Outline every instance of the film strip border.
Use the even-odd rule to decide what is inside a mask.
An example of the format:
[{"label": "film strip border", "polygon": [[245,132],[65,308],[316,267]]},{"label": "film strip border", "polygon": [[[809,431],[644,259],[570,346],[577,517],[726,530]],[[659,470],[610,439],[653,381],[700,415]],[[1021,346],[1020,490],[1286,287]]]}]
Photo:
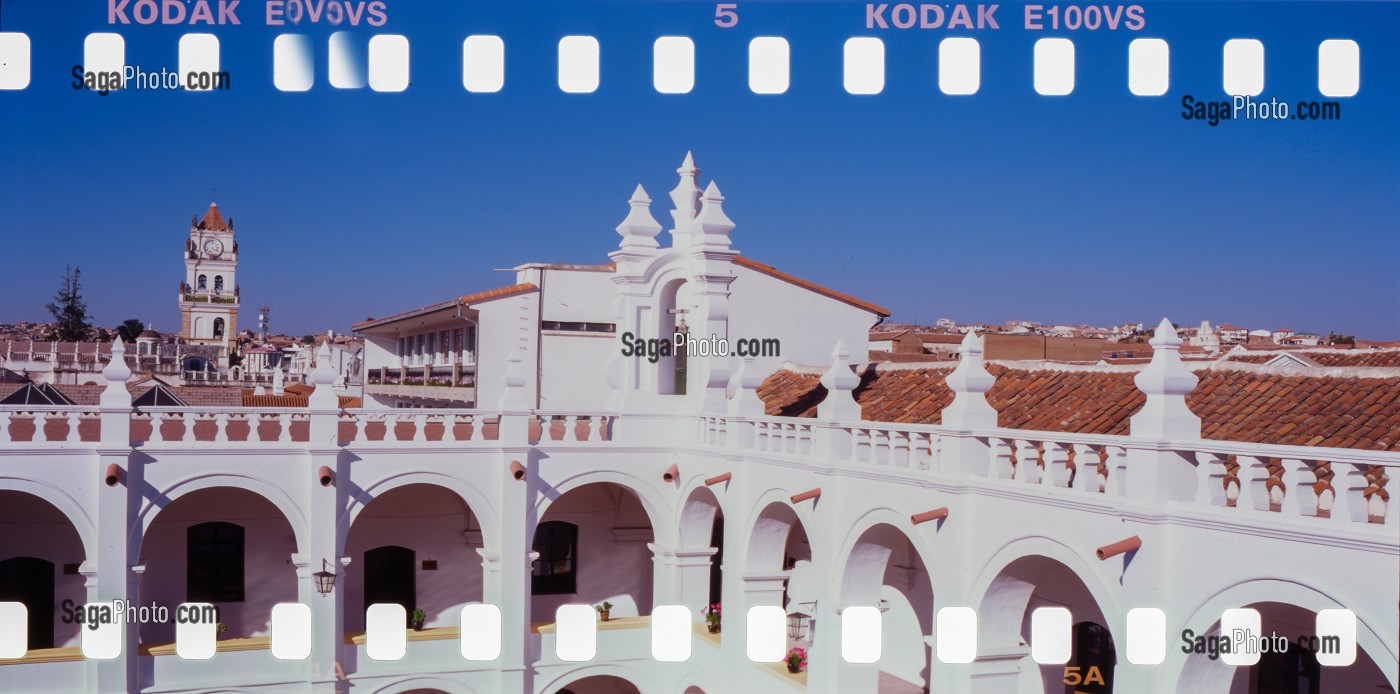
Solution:
[{"label": "film strip border", "polygon": [[[360,69],[357,38],[346,31],[331,35],[328,47],[328,81],[333,88],[399,92],[410,85],[410,41],[405,35],[380,33],[369,38],[366,70]],[[948,95],[974,95],[981,87],[981,46],[975,38],[951,37],[939,42],[936,80],[939,90]],[[1317,46],[1317,83],[1320,94],[1327,97],[1352,97],[1360,88],[1360,47],[1353,39],[1327,39]],[[565,36],[558,41],[558,87],[565,93],[593,93],[601,86],[601,43],[593,36]],[[497,35],[474,35],[464,38],[462,84],[468,92],[491,93],[505,88],[506,43]],[[653,43],[653,85],[660,94],[687,94],[695,87],[696,43],[686,36],[662,36]],[[1222,57],[1222,88],[1226,95],[1256,96],[1263,92],[1265,81],[1265,46],[1258,39],[1240,38],[1225,42]],[[755,37],[748,45],[748,88],[755,94],[784,94],[791,82],[790,43],[783,37]],[[885,42],[875,37],[852,37],[843,46],[843,83],[846,93],[872,96],[885,90]],[[1138,38],[1129,43],[1128,90],[1138,96],[1164,96],[1170,84],[1170,45],[1162,38]],[[1042,38],[1034,43],[1034,90],[1043,96],[1070,95],[1075,89],[1076,49],[1069,38]],[[315,50],[310,35],[285,33],[274,40],[273,82],[277,89],[290,92],[308,91],[315,86]],[[220,44],[215,34],[186,34],[179,40],[178,88],[194,91],[219,90]],[[0,33],[0,89],[25,89],[31,82],[31,41],[26,33]],[[84,70],[99,75],[125,72],[125,40],[119,33],[93,33],[84,40]]]},{"label": "film strip border", "polygon": [[[540,634],[553,634],[555,657],[564,662],[588,662],[597,656],[598,607],[586,604],[566,604],[557,609],[554,623],[540,628]],[[658,662],[686,662],[691,658],[695,624],[691,610],[678,604],[656,606],[647,623],[630,625],[650,630],[651,657]],[[459,639],[461,657],[467,661],[494,661],[502,654],[502,618],[500,608],[489,604],[467,604],[460,610],[460,628],[443,634]],[[1261,615],[1256,609],[1226,609],[1221,616],[1218,639],[1232,639],[1229,649],[1221,649],[1220,658],[1226,665],[1249,666],[1259,662],[1262,652],[1279,649],[1274,636],[1263,636]],[[1308,646],[1321,666],[1350,666],[1357,658],[1357,618],[1350,609],[1327,609],[1316,612],[1315,629]],[[971,607],[943,607],[936,612],[935,635],[927,639],[940,663],[972,663],[978,656],[978,618]],[[354,642],[364,644],[367,658],[393,662],[406,656],[408,636],[406,609],[395,602],[370,605],[366,612],[366,632]],[[1031,658],[1040,665],[1063,665],[1071,661],[1073,617],[1065,607],[1040,607],[1031,612],[1029,645]],[[777,663],[785,659],[790,638],[790,615],[778,606],[751,607],[745,616],[746,654],[754,663]],[[304,603],[279,603],[271,611],[268,647],[272,657],[281,660],[305,660],[312,654],[312,609]],[[209,660],[217,654],[217,611],[210,603],[186,603],[175,608],[176,638],[172,653],[186,660]],[[1167,616],[1162,609],[1137,607],[1126,614],[1126,661],[1135,666],[1154,666],[1165,662],[1168,647]],[[882,612],[877,606],[850,606],[841,611],[841,657],[849,663],[879,663],[882,651]],[[81,628],[80,652],[86,659],[111,660],[121,656],[123,615]],[[0,602],[0,659],[19,659],[27,653],[27,607],[21,602]],[[111,603],[88,603],[83,612],[98,614]]]}]

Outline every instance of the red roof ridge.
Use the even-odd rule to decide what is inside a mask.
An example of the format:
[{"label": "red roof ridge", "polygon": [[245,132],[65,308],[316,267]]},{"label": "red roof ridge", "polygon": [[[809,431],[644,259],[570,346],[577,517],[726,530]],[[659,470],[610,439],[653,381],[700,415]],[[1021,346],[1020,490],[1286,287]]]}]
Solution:
[{"label": "red roof ridge", "polygon": [[467,304],[507,297],[538,290],[537,286],[532,283],[521,283],[476,293],[398,313],[382,318],[377,318],[364,321],[352,325],[352,330],[358,331],[362,328],[390,322],[394,320],[437,309],[446,308],[455,304]]},{"label": "red roof ridge", "polygon": [[882,317],[889,317],[891,313],[888,309],[797,277],[779,270],[773,267],[747,258],[743,256],[734,256],[733,263],[777,278],[826,296],[874,313]]},{"label": "red roof ridge", "polygon": [[207,211],[202,220],[198,223],[197,228],[205,230],[228,231],[230,228],[225,221],[219,210],[216,202],[211,202],[210,206]]}]

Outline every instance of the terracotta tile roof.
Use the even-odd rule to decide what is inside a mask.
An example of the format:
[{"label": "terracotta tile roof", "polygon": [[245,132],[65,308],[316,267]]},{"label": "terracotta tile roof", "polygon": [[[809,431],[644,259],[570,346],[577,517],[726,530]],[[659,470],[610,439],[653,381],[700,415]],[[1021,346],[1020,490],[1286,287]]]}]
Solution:
[{"label": "terracotta tile roof", "polygon": [[1374,367],[1400,367],[1400,350],[1335,350],[1328,352],[1307,352],[1306,356],[1323,366]]},{"label": "terracotta tile roof", "polygon": [[871,350],[868,357],[869,361],[880,363],[909,363],[932,362],[944,362],[949,361],[951,357],[929,353],[899,353],[880,350]]},{"label": "terracotta tile roof", "polygon": [[743,256],[734,256],[733,263],[788,282],[826,296],[874,313],[882,317],[888,317],[891,312],[887,309],[861,300],[780,271],[770,266],[749,259]]},{"label": "terracotta tile roof", "polygon": [[521,283],[477,293],[399,313],[383,318],[370,319],[353,325],[351,329],[356,331],[366,328],[380,325],[404,318],[450,307],[458,303],[469,304],[506,297],[538,290],[537,286],[531,283]]},{"label": "terracotta tile roof", "polygon": [[911,332],[904,329],[904,331],[869,332],[868,339],[873,341],[888,340],[893,338]]},{"label": "terracotta tile roof", "polygon": [[[280,396],[268,394],[258,395],[252,390],[243,390],[242,395],[242,406],[250,407],[304,408],[308,406],[309,395],[287,392]],[[339,406],[343,408],[353,408],[362,406],[360,398],[348,396],[339,396]]]},{"label": "terracotta tile roof", "polygon": [[[1187,397],[1188,406],[1203,419],[1203,438],[1263,443],[1400,451],[1400,379],[1283,375],[1241,370],[1201,369],[1199,386]],[[1099,434],[1128,434],[1130,418],[1146,400],[1133,384],[1133,370],[1023,370],[992,363],[987,368],[998,380],[986,396],[1000,414],[1000,425],[1011,428]],[[952,402],[952,392],[943,384],[950,368],[866,368],[855,394],[866,420],[910,423],[940,423],[942,409]],[[813,417],[825,391],[816,376],[783,369],[770,376],[757,391],[772,415]]]},{"label": "terracotta tile roof", "polygon": [[201,221],[197,225],[198,229],[205,230],[228,231],[230,228],[225,221],[220,212],[216,202],[211,202],[211,205]]}]

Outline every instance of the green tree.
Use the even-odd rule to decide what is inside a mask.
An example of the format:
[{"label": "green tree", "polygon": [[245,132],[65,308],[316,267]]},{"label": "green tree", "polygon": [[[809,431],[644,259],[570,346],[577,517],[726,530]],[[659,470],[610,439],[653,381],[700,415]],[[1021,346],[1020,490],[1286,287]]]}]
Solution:
[{"label": "green tree", "polygon": [[92,328],[88,321],[86,305],[81,296],[80,269],[68,265],[62,283],[52,302],[46,305],[57,324],[55,328],[46,339],[67,342],[85,341],[91,336]]},{"label": "green tree", "polygon": [[116,335],[120,337],[126,343],[133,343],[146,328],[140,319],[130,318],[122,322],[115,330]]}]

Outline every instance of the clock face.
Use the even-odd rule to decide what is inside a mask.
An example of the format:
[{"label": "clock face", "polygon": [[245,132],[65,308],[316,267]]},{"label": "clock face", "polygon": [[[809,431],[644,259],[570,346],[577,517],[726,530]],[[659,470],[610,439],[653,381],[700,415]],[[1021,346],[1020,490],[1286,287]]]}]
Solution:
[{"label": "clock face", "polygon": [[218,239],[209,239],[203,244],[203,249],[207,255],[217,257],[223,252],[223,245]]}]

